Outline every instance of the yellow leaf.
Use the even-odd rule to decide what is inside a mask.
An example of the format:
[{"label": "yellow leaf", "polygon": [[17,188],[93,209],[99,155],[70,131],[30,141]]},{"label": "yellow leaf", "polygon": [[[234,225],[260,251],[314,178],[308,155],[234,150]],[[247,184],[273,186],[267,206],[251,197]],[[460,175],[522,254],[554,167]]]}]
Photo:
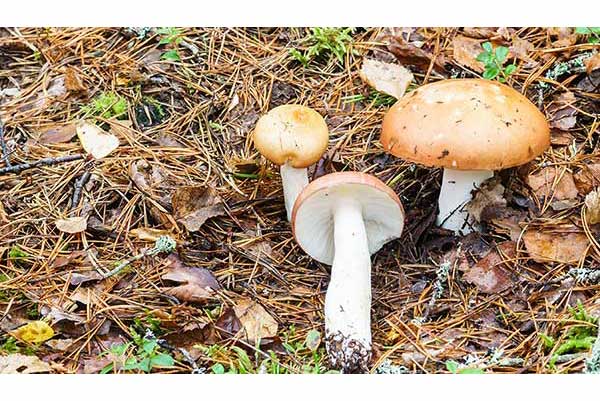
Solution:
[{"label": "yellow leaf", "polygon": [[41,343],[53,337],[55,333],[53,329],[44,321],[33,321],[11,332],[13,336],[22,341],[30,343]]},{"label": "yellow leaf", "polygon": [[55,221],[56,226],[60,231],[65,232],[71,234],[79,233],[85,231],[87,227],[87,217],[70,217],[63,219],[59,219]]},{"label": "yellow leaf", "polygon": [[76,127],[77,134],[84,150],[96,159],[100,159],[106,156],[116,149],[119,145],[119,141],[117,137],[111,134],[106,132],[97,126],[86,122],[82,122]]},{"label": "yellow leaf", "polygon": [[150,241],[154,242],[161,236],[166,235],[170,235],[170,231],[144,227],[134,229],[130,230],[130,235],[134,236],[138,238],[143,241]]}]

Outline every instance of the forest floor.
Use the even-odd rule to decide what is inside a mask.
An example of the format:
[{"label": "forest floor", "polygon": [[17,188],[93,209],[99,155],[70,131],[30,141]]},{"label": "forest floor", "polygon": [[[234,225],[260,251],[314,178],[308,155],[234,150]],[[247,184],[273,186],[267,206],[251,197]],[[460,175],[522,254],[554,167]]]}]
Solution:
[{"label": "forest floor", "polygon": [[[336,171],[363,171],[377,176],[398,194],[407,213],[404,234],[372,256],[372,326],[374,351],[370,372],[443,373],[453,372],[576,373],[600,368],[599,316],[600,202],[595,191],[600,181],[600,70],[598,28],[240,29],[13,28],[0,30],[0,118],[4,126],[0,166],[0,371],[49,372],[277,373],[330,372],[324,345],[324,299],[330,268],[311,259],[296,244],[286,219],[278,167],[262,158],[253,147],[251,133],[258,118],[275,106],[292,102],[310,106],[323,115],[330,130],[329,150],[309,172],[311,179]],[[528,97],[545,114],[551,125],[551,148],[528,165],[498,172],[480,206],[481,232],[458,238],[434,224],[442,170],[422,167],[386,154],[379,141],[382,117],[395,100],[372,89],[358,76],[364,58],[404,65],[414,74],[407,91],[441,79],[464,77],[506,78],[506,83]],[[476,60],[486,42],[509,49],[491,68]],[[173,253],[151,251],[162,234],[177,241]],[[52,163],[18,171],[14,167],[46,158]]]}]

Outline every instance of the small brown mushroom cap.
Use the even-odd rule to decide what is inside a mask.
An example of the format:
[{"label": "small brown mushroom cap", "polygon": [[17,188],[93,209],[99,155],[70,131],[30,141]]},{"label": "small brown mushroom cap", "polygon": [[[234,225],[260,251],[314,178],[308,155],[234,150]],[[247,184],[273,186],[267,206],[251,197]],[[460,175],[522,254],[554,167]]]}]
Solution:
[{"label": "small brown mushroom cap", "polygon": [[334,215],[336,202],[341,198],[349,197],[361,205],[363,219],[367,233],[369,250],[371,254],[377,252],[384,244],[400,236],[403,230],[405,213],[401,202],[397,195],[390,187],[374,176],[360,172],[339,172],[325,175],[311,182],[300,194],[296,200],[292,214],[292,231],[297,242],[304,251],[313,258],[323,263],[332,264],[335,253],[334,242]]},{"label": "small brown mushroom cap", "polygon": [[329,133],[328,128],[322,116],[311,108],[299,105],[282,105],[271,110],[259,119],[254,131],[254,144],[258,151],[265,157],[274,163],[281,165],[288,163],[295,168],[305,168],[318,161],[327,149]]},{"label": "small brown mushroom cap", "polygon": [[440,167],[463,170],[498,170],[524,164],[544,152],[550,145],[549,125],[544,116],[527,98],[512,88],[494,81],[478,79],[450,79],[425,85],[404,96],[388,111],[383,121],[381,142],[387,151],[406,160],[432,167]]}]

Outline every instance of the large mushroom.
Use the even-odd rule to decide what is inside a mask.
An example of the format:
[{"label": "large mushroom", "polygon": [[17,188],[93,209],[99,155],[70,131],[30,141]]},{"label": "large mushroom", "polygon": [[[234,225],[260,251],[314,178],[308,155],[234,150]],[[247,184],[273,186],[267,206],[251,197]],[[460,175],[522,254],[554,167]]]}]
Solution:
[{"label": "large mushroom", "polygon": [[310,183],[299,195],[293,208],[292,225],[295,239],[305,252],[318,261],[332,266],[330,283],[326,292],[325,307],[326,345],[332,366],[339,368],[343,372],[353,372],[366,371],[371,355],[371,335],[370,318],[371,296],[371,266],[370,255],[376,252],[388,241],[400,237],[404,223],[404,211],[398,196],[380,180],[368,174],[357,172],[340,172],[323,176]]},{"label": "large mushroom", "polygon": [[524,96],[512,88],[494,81],[475,79],[452,79],[425,85],[403,97],[387,112],[382,125],[381,143],[387,151],[406,160],[431,167],[443,167],[443,180],[438,202],[439,207],[438,224],[458,234],[466,234],[476,229],[475,223],[464,207],[471,199],[471,191],[480,186],[482,182],[494,176],[494,171],[520,165],[530,161],[545,151],[550,145],[549,126],[543,114]]},{"label": "large mushroom", "polygon": [[318,161],[327,148],[329,133],[328,128],[322,116],[311,108],[299,105],[282,105],[271,110],[259,119],[254,131],[254,144],[258,151],[265,157],[274,163],[280,165],[280,171],[288,222],[291,218],[292,208],[297,196],[308,183],[307,167]]}]

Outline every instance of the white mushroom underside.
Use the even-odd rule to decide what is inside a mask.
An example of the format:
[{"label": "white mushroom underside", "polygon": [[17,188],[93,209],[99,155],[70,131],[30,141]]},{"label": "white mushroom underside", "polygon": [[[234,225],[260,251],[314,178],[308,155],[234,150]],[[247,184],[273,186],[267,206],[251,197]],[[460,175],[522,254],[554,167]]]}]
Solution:
[{"label": "white mushroom underside", "polygon": [[306,168],[294,168],[287,163],[280,166],[280,175],[281,175],[285,206],[288,220],[291,221],[291,216],[294,204],[299,194],[308,184],[308,174]]},{"label": "white mushroom underside", "polygon": [[440,193],[438,200],[439,212],[437,219],[437,224],[446,229],[452,230],[457,234],[465,235],[476,230],[477,224],[466,210],[466,205],[472,198],[471,192],[482,184],[486,180],[494,176],[494,172],[490,170],[457,170],[445,168],[443,172],[443,178]]},{"label": "white mushroom underside", "polygon": [[333,189],[323,190],[305,200],[297,212],[295,223],[296,237],[300,245],[312,258],[329,265],[333,263],[335,251],[334,241],[333,208],[337,200],[346,197],[356,199],[362,207],[362,214],[368,237],[368,246],[370,254],[377,252],[383,245],[392,239],[399,237],[403,229],[404,217],[396,202],[385,193],[368,186],[357,184],[347,184],[345,185],[338,185]]}]

